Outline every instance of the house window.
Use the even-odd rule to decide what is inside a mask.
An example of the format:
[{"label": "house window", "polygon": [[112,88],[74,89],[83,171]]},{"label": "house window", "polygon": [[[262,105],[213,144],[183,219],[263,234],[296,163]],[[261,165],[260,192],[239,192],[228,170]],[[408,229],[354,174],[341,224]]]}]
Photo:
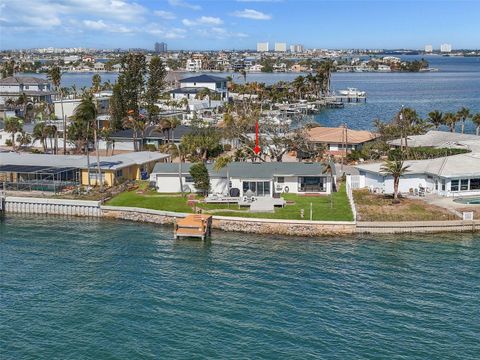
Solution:
[{"label": "house window", "polygon": [[441,187],[442,191],[445,191],[446,187],[446,183],[445,180],[442,180],[442,186]]},{"label": "house window", "polygon": [[451,180],[451,191],[458,191],[459,189],[459,180]]},{"label": "house window", "polygon": [[116,173],[116,177],[122,177],[123,175],[123,169],[119,169],[121,170],[117,170]]},{"label": "house window", "polygon": [[469,184],[469,180],[467,179],[462,179],[460,183],[460,190],[464,191],[467,190],[468,190]]},{"label": "house window", "polygon": [[480,188],[480,178],[472,178],[474,179],[470,179],[470,190],[479,190]]},{"label": "house window", "polygon": [[283,184],[285,181],[284,177],[277,177],[277,183],[279,183]]},{"label": "house window", "polygon": [[325,178],[323,177],[315,177],[311,176],[313,177],[300,177],[298,178],[299,184],[299,192],[324,192],[326,191],[326,187]]},{"label": "house window", "polygon": [[193,183],[194,181],[192,176],[186,176],[185,178],[185,182]]},{"label": "house window", "polygon": [[[101,172],[100,177],[99,179],[98,175],[99,174],[95,171],[90,170],[89,179],[90,177],[90,182],[94,183],[105,183],[105,173],[103,172]],[[100,179],[100,181],[97,180]]]},{"label": "house window", "polygon": [[249,190],[254,193],[255,196],[270,196],[270,182],[268,181],[244,181],[242,182],[243,194],[244,194]]}]

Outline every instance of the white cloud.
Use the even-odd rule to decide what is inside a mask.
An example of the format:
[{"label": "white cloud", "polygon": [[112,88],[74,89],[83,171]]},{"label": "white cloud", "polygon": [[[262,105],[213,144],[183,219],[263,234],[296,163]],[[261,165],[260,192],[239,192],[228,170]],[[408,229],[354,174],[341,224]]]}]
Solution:
[{"label": "white cloud", "polygon": [[162,10],[158,10],[154,11],[154,13],[155,15],[167,20],[172,20],[176,18],[175,14],[174,14],[171,12],[166,11]]},{"label": "white cloud", "polygon": [[3,20],[1,25],[5,26],[31,29],[36,28],[47,29],[57,27],[66,23],[70,19],[74,18],[78,19],[85,15],[89,17],[99,17],[124,22],[136,22],[143,20],[143,16],[146,12],[146,8],[130,0],[20,0],[0,0],[1,10]]},{"label": "white cloud", "polygon": [[206,38],[222,39],[233,38],[243,38],[248,37],[248,35],[244,33],[238,32],[231,32],[224,28],[220,27],[211,27],[213,28],[205,29],[199,29],[195,32],[199,35]]},{"label": "white cloud", "polygon": [[91,20],[83,20],[82,24],[83,22],[84,27],[90,30],[100,31],[104,31],[116,33],[128,33],[137,32],[138,30],[139,29],[132,28],[119,24],[108,24],[104,22],[105,21],[100,19],[100,20],[95,21]]},{"label": "white cloud", "polygon": [[216,26],[223,24],[223,20],[217,17],[202,16],[202,17],[195,19],[196,20],[183,19],[182,22],[183,25],[188,27],[202,25],[218,25]]},{"label": "white cloud", "polygon": [[169,4],[172,6],[188,8],[192,10],[200,10],[201,8],[201,6],[199,5],[190,3],[183,0],[168,0]]},{"label": "white cloud", "polygon": [[161,25],[154,23],[149,23],[144,29],[144,31],[149,34],[167,39],[181,39],[186,37],[187,30],[180,28],[170,28],[166,29],[161,26]]},{"label": "white cloud", "polygon": [[235,11],[232,15],[237,17],[250,19],[257,20],[269,20],[273,17],[272,16],[253,9],[245,9],[241,11]]},{"label": "white cloud", "polygon": [[104,22],[103,20],[94,21],[90,20],[84,20],[83,22],[84,26],[90,29],[97,30],[103,30],[107,28],[108,27]]}]

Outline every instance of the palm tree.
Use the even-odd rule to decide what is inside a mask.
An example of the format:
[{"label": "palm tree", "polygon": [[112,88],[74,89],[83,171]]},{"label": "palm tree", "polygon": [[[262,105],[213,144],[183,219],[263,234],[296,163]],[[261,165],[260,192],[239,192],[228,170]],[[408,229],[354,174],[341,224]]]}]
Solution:
[{"label": "palm tree", "polygon": [[[93,128],[96,136],[96,116],[97,112],[95,103],[92,95],[85,94],[80,103],[75,110],[74,116],[76,122],[82,124],[86,129],[85,133],[85,137],[87,161],[87,165],[88,185],[91,186],[90,177],[90,161],[88,145],[89,144],[90,134],[91,129]],[[101,174],[100,162],[99,159],[98,144],[96,144],[97,170],[97,182],[100,186],[100,190],[103,191],[103,184]]]},{"label": "palm tree", "polygon": [[100,90],[101,82],[101,76],[98,74],[94,74],[92,77],[92,91],[96,93],[97,92]]},{"label": "palm tree", "polygon": [[457,112],[457,116],[461,121],[461,132],[463,135],[464,131],[465,123],[466,119],[471,118],[472,116],[469,109],[464,107],[463,107]]},{"label": "palm tree", "polygon": [[444,121],[445,125],[447,125],[452,133],[455,132],[455,128],[458,121],[459,120],[457,115],[451,112],[449,112],[444,115]]},{"label": "palm tree", "polygon": [[477,136],[480,135],[480,113],[476,113],[476,114],[472,116],[472,122],[475,124],[476,128],[476,134]]},{"label": "palm tree", "polygon": [[398,200],[398,193],[400,177],[408,171],[409,165],[404,166],[404,161],[399,159],[395,160],[386,160],[380,169],[381,173],[388,176],[389,175],[393,177],[394,187],[394,200]]},{"label": "palm tree", "polygon": [[428,114],[428,119],[433,126],[434,126],[437,131],[439,127],[444,124],[443,112],[442,114],[442,112],[438,110],[434,110]]},{"label": "palm tree", "polygon": [[4,130],[9,133],[11,133],[12,148],[15,152],[16,147],[15,134],[18,133],[22,132],[23,128],[23,124],[22,120],[16,117],[10,117],[5,120],[4,126]]},{"label": "palm tree", "polygon": [[34,141],[40,141],[42,145],[45,154],[47,151],[47,145],[46,141],[47,137],[47,133],[45,129],[45,121],[44,123],[43,121],[36,124],[33,129],[33,135]]},{"label": "palm tree", "polygon": [[52,82],[55,91],[60,100],[62,117],[63,125],[63,154],[66,155],[66,141],[67,137],[66,130],[66,122],[63,105],[63,99],[65,92],[60,88],[61,82],[61,76],[62,76],[60,68],[61,67],[55,66],[49,70],[48,75],[48,79]]},{"label": "palm tree", "polygon": [[137,136],[138,138],[139,123],[137,119],[135,119],[133,115],[128,115],[123,121],[123,127],[132,130],[132,134],[134,149],[134,151],[138,151]]},{"label": "palm tree", "polygon": [[24,146],[28,146],[32,141],[31,136],[27,133],[24,131],[22,131],[17,137],[17,139],[16,139],[20,146],[20,147]]}]

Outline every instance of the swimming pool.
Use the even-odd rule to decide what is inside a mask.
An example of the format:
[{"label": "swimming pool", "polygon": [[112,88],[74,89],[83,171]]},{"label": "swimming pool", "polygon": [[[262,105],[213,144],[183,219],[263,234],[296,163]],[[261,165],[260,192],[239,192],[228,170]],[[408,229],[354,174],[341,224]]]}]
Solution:
[{"label": "swimming pool", "polygon": [[480,204],[480,197],[476,196],[477,197],[473,197],[459,198],[453,200],[454,202],[462,204]]}]

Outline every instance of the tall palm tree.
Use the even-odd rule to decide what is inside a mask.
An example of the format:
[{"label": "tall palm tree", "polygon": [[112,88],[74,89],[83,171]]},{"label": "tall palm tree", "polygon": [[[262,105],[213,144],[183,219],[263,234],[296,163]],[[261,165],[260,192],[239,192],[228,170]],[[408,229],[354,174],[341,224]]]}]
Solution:
[{"label": "tall palm tree", "polygon": [[451,113],[453,112],[449,112],[444,115],[444,121],[445,125],[447,125],[452,133],[455,132],[455,128],[458,121],[459,120],[457,114]]},{"label": "tall palm tree", "polygon": [[100,74],[94,74],[92,77],[92,91],[96,93],[97,92],[100,90],[101,86],[101,78]]},{"label": "tall palm tree", "polygon": [[444,124],[443,112],[442,114],[442,112],[438,110],[434,110],[428,114],[428,119],[433,126],[434,126],[437,131],[439,127]]},{"label": "tall palm tree", "polygon": [[46,126],[45,121],[44,123],[43,121],[36,124],[33,129],[33,135],[34,141],[35,141],[39,140],[42,145],[45,154],[47,151],[47,142],[46,144],[47,136],[47,132],[45,128]]},{"label": "tall palm tree", "polygon": [[15,134],[18,133],[22,132],[23,128],[23,123],[21,119],[16,117],[10,117],[5,120],[4,126],[4,130],[9,133],[11,133],[11,136],[12,148],[15,152],[16,148]]},{"label": "tall palm tree", "polygon": [[461,133],[463,134],[464,132],[465,122],[467,119],[472,117],[472,116],[469,109],[464,107],[463,107],[457,112],[457,116],[461,121]]},{"label": "tall palm tree", "polygon": [[[90,159],[88,146],[92,129],[96,138],[97,124],[96,119],[97,111],[95,103],[93,96],[89,94],[85,94],[82,99],[79,105],[76,107],[74,115],[76,122],[81,124],[86,127],[85,136],[86,149],[87,161],[87,165],[88,185],[91,186],[90,177]],[[103,183],[101,173],[99,154],[98,144],[95,144],[96,149],[97,167],[97,185],[100,185],[100,190],[103,191]]]},{"label": "tall palm tree", "polygon": [[477,136],[480,135],[480,113],[476,113],[476,114],[472,116],[472,122],[475,124],[476,128],[476,134]]},{"label": "tall palm tree", "polygon": [[60,100],[62,117],[63,127],[63,154],[66,154],[66,142],[67,137],[66,130],[66,120],[64,112],[63,103],[63,98],[65,93],[61,88],[60,90],[61,80],[62,74],[59,66],[54,66],[49,70],[48,74],[48,78],[52,83],[57,96]]},{"label": "tall palm tree", "polygon": [[398,200],[398,193],[400,177],[409,171],[409,165],[405,166],[403,160],[396,159],[398,160],[386,160],[379,170],[385,175],[389,175],[393,177],[394,187],[394,200]]},{"label": "tall palm tree", "polygon": [[140,127],[139,121],[131,114],[129,114],[125,119],[124,117],[123,122],[122,124],[124,128],[133,130],[132,131],[132,135],[134,148],[134,151],[138,151],[138,146],[137,142],[138,134]]}]

